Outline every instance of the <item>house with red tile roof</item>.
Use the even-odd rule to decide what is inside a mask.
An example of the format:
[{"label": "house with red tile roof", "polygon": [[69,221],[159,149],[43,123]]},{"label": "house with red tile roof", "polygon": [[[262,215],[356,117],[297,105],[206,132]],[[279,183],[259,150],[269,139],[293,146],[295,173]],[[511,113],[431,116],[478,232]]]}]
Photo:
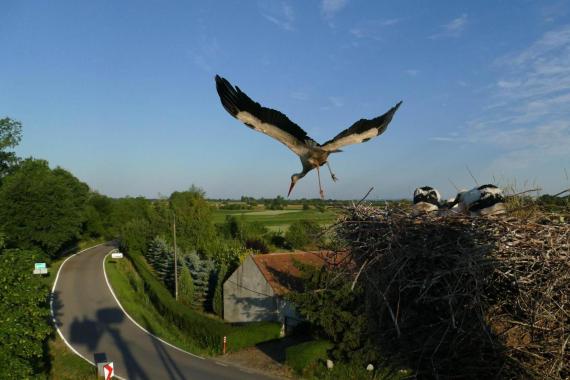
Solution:
[{"label": "house with red tile roof", "polygon": [[298,252],[274,253],[248,256],[241,265],[225,282],[223,288],[224,310],[224,320],[231,322],[277,321],[281,323],[299,321],[300,318],[292,304],[283,297],[290,291],[302,291],[302,273],[297,263],[319,267],[334,261],[334,252]]}]

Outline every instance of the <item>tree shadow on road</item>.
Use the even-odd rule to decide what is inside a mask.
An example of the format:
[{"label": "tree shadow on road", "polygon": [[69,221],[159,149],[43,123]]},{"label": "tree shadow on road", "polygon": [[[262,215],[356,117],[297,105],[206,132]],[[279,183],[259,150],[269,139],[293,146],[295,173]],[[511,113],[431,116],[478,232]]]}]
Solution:
[{"label": "tree shadow on road", "polygon": [[[150,380],[150,379],[132,353],[127,342],[122,337],[118,328],[112,326],[119,325],[124,319],[124,315],[121,309],[117,308],[105,308],[97,311],[96,321],[83,316],[81,320],[75,317],[70,327],[70,343],[85,346],[91,352],[101,351],[98,347],[101,338],[107,333],[111,336],[114,344],[122,354],[123,363],[129,379],[133,379]],[[114,358],[109,358],[112,362]]]}]

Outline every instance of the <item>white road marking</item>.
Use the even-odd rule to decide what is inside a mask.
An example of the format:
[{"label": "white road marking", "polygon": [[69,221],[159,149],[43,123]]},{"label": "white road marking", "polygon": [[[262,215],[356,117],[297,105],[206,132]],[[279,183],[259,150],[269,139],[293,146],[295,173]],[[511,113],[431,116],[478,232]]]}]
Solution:
[{"label": "white road marking", "polygon": [[[56,321],[54,312],[53,307],[53,303],[55,291],[60,272],[67,261],[75,256],[93,248],[94,248],[107,243],[101,243],[96,245],[78,252],[68,257],[60,266],[56,275],[50,296],[50,310],[53,324],[58,334],[70,350],[93,366],[97,365],[92,361],[87,358],[80,353],[68,342],[59,328]],[[116,375],[114,376],[120,380],[128,380],[124,378]]]},{"label": "white road marking", "polygon": [[199,359],[205,360],[205,358],[184,350],[174,345],[151,333],[134,320],[126,311],[121,304],[112,289],[107,276],[105,268],[105,263],[107,256],[108,258],[109,252],[103,259],[103,271],[106,283],[113,297],[125,315],[138,327],[146,333],[152,337],[169,346],[179,351],[192,356]]}]

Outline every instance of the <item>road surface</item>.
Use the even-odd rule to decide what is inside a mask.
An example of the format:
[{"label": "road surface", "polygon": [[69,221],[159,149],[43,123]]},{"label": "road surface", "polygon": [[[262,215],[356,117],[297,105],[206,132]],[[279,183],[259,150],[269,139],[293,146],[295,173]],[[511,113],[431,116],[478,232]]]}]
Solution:
[{"label": "road surface", "polygon": [[97,358],[104,358],[113,362],[116,373],[119,377],[131,380],[189,379],[193,380],[240,379],[267,380],[273,378],[248,370],[224,365],[212,359],[205,359],[182,352],[164,343],[145,332],[131,321],[122,310],[109,289],[104,275],[103,262],[106,255],[114,246],[110,244],[105,244],[87,250],[69,259],[62,266],[54,287],[52,309],[56,325],[67,342],[78,353],[90,362],[98,362]]}]

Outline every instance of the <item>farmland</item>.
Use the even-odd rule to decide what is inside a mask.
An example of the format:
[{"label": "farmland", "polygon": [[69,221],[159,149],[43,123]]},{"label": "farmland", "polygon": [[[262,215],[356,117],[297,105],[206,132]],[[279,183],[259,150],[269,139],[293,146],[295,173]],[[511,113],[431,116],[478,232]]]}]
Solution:
[{"label": "farmland", "polygon": [[303,210],[299,207],[292,205],[283,210],[268,210],[261,208],[250,210],[228,210],[216,209],[213,218],[214,223],[219,224],[224,222],[227,216],[243,217],[246,222],[257,222],[263,225],[273,231],[286,231],[291,223],[300,220],[310,220],[322,225],[328,225],[334,222],[338,214],[337,209],[327,208],[322,212],[315,209]]}]

